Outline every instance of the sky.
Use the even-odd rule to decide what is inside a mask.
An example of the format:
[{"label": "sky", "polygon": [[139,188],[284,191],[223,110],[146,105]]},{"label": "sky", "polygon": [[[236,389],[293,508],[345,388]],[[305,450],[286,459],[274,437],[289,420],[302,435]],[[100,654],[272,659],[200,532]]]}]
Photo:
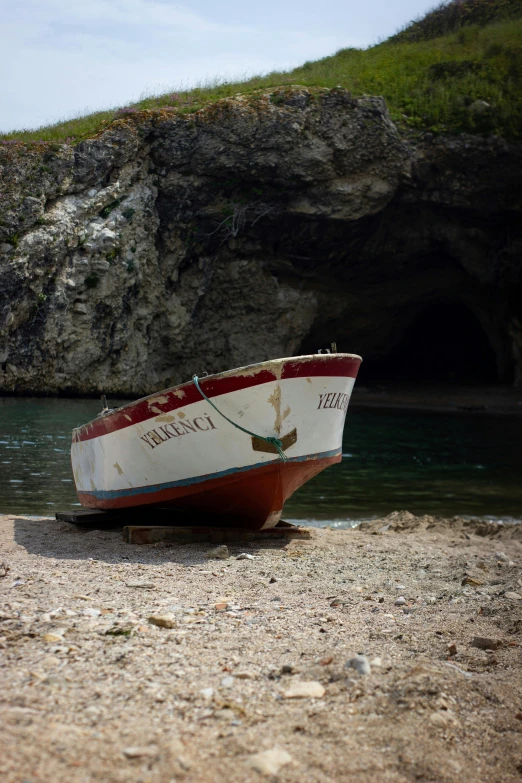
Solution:
[{"label": "sky", "polygon": [[321,58],[346,47],[366,47],[392,34],[407,22],[423,14],[435,4],[434,0],[268,0],[254,3],[250,0],[186,0],[180,3],[169,0],[0,0],[0,131],[31,129],[97,110],[124,106],[146,95],[184,89],[219,78],[237,79],[298,66],[306,61]]}]

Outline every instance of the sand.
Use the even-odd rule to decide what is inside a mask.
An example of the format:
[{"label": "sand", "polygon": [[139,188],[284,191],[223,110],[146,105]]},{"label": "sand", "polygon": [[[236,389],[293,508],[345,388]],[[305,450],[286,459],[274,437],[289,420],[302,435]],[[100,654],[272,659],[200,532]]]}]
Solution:
[{"label": "sand", "polygon": [[[418,518],[402,512],[355,530],[312,530],[310,540],[230,546],[228,559],[206,559],[207,545],[131,545],[123,543],[120,530],[86,531],[51,520],[0,516],[0,672],[0,775],[3,783],[102,783],[246,782],[251,781],[397,783],[409,781],[475,783],[520,781],[522,777],[522,575],[522,529],[471,521]],[[255,558],[235,559],[243,552]]]}]

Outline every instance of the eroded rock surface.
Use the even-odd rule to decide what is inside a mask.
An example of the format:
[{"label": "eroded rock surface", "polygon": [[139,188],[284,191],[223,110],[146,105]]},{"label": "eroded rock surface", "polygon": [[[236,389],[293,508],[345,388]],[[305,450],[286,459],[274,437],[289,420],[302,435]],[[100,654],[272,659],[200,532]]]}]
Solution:
[{"label": "eroded rock surface", "polygon": [[116,121],[105,133],[78,145],[4,145],[0,150],[2,186],[0,228],[0,391],[141,394],[186,380],[195,372],[212,372],[273,357],[314,350],[336,338],[340,348],[386,359],[425,306],[448,301],[468,309],[478,321],[492,350],[499,379],[513,381],[522,363],[522,324],[519,316],[522,234],[520,227],[522,146],[467,137],[410,142],[402,138],[390,119],[382,98],[352,98],[345,90],[308,90],[296,88],[245,98],[227,99],[189,116],[167,111],[146,112]]}]

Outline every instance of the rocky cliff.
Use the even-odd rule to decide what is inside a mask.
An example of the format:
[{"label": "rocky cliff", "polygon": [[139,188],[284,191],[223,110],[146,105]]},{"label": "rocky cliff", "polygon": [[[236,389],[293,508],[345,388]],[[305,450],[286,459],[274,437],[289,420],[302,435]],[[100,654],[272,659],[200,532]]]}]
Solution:
[{"label": "rocky cliff", "polygon": [[221,101],[192,115],[166,110],[125,115],[96,138],[72,145],[6,143],[0,146],[0,392],[143,394],[188,379],[193,373],[212,372],[277,356],[313,351],[335,339],[340,349],[364,354],[370,378],[372,366],[393,378],[393,368],[426,368],[426,358],[444,371],[444,357],[436,356],[437,334],[444,334],[454,379],[471,356],[475,380],[511,382],[522,379],[522,325],[519,306],[522,287],[522,145],[475,137],[404,139],[390,120],[382,98],[353,98],[345,91],[292,89]]}]

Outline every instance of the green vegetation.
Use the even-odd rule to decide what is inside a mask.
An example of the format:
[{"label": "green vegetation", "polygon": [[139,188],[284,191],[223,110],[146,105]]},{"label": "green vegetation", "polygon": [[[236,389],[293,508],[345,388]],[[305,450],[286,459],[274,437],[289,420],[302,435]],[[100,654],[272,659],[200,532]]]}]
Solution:
[{"label": "green vegetation", "polygon": [[111,212],[121,203],[122,199],[116,199],[104,207],[99,213],[100,217],[104,218],[108,217]]},{"label": "green vegetation", "polygon": [[[277,72],[236,83],[218,82],[188,91],[148,97],[129,107],[115,111],[98,113],[34,131],[19,131],[3,136],[4,142],[75,141],[89,137],[102,130],[115,120],[139,117],[141,111],[163,109],[179,114],[191,113],[216,100],[240,94],[254,96],[257,92],[293,85],[301,85],[310,88],[346,88],[355,96],[364,94],[381,95],[387,100],[393,120],[403,127],[415,131],[498,134],[511,139],[522,137],[522,0],[455,0],[440,6],[387,41],[364,50],[344,49],[334,55],[315,62],[308,62],[291,72]],[[273,101],[284,100],[276,92]]]},{"label": "green vegetation", "polygon": [[403,43],[430,40],[450,34],[470,25],[484,26],[493,22],[509,18],[521,17],[522,11],[522,0],[455,0],[451,3],[443,2],[422,18],[410,24],[390,39],[389,42],[399,42]]}]

